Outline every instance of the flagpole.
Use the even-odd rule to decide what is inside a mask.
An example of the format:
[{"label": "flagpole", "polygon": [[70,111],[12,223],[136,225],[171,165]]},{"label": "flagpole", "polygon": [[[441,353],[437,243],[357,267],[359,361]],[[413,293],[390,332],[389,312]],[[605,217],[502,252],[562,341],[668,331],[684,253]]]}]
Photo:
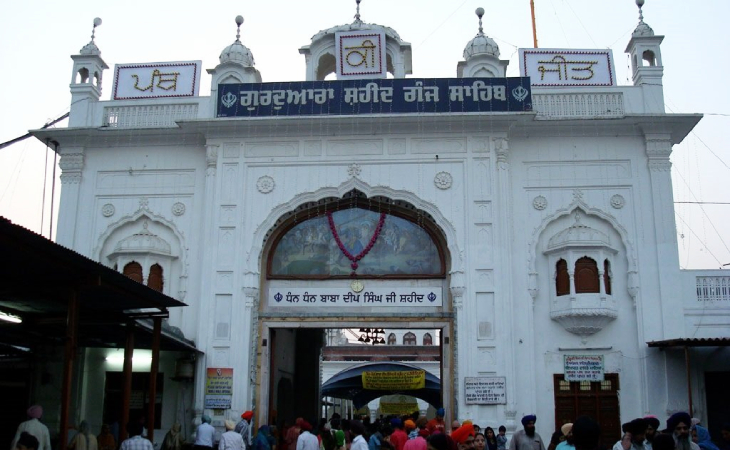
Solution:
[{"label": "flagpole", "polygon": [[532,23],[533,36],[534,48],[538,48],[538,44],[536,30],[535,11],[534,4],[534,0],[530,0],[531,13]]}]

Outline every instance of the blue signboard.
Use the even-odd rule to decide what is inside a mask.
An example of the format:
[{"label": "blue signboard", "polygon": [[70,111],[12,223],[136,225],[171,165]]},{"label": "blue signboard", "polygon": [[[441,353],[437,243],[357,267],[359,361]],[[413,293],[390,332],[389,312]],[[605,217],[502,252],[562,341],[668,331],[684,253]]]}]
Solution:
[{"label": "blue signboard", "polygon": [[390,79],[230,84],[218,85],[217,117],[253,117],[276,116],[377,114],[489,112],[520,112],[532,110],[530,83],[529,77],[507,78]]}]

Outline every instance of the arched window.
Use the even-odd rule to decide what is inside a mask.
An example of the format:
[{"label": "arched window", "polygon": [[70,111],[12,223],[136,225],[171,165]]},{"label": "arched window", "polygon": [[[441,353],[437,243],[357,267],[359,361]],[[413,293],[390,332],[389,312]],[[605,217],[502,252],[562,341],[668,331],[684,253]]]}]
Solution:
[{"label": "arched window", "polygon": [[142,268],[140,264],[136,262],[130,262],[124,266],[123,273],[126,276],[137,282],[142,283],[143,281],[143,275]]},{"label": "arched window", "polygon": [[567,263],[564,259],[560,259],[556,264],[556,296],[568,295],[570,292],[570,280],[569,276]]},{"label": "arched window", "polygon": [[599,282],[599,275],[596,261],[588,257],[582,257],[576,261],[574,278],[575,280],[575,290],[576,294],[587,293],[598,293],[600,289]]},{"label": "arched window", "polygon": [[430,333],[425,333],[423,337],[423,344],[424,346],[428,346],[433,345],[433,341],[432,337]]},{"label": "arched window", "polygon": [[603,280],[604,284],[605,292],[607,295],[611,295],[611,276],[610,263],[608,259],[607,258],[604,262],[604,267]]},{"label": "arched window", "polygon": [[404,335],[403,340],[403,345],[417,345],[417,339],[415,334],[411,332],[409,332]]},{"label": "arched window", "polygon": [[642,56],[643,60],[647,62],[650,67],[652,67],[656,66],[656,59],[654,54],[651,50],[647,50],[643,52]]},{"label": "arched window", "polygon": [[396,337],[394,333],[390,333],[388,336],[387,344],[390,345],[396,345]]},{"label": "arched window", "polygon": [[159,264],[155,264],[151,266],[147,284],[149,287],[159,292],[163,292],[163,269]]},{"label": "arched window", "polygon": [[283,226],[283,232],[274,238],[267,266],[268,277],[272,279],[310,279],[349,278],[355,272],[359,278],[443,278],[445,274],[445,263],[440,243],[436,238],[439,232],[433,220],[425,213],[380,197],[369,199],[357,191],[353,191],[344,198],[321,203],[293,215],[289,225]]}]

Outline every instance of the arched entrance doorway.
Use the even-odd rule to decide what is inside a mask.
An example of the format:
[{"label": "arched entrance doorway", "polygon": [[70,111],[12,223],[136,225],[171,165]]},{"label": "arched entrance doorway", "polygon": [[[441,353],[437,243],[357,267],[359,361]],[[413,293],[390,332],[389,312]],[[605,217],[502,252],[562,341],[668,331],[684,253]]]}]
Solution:
[{"label": "arched entrance doorway", "polygon": [[[291,424],[296,417],[319,418],[321,409],[321,355],[327,329],[357,329],[363,327],[406,330],[428,330],[429,342],[440,348],[439,378],[448,391],[441,391],[439,402],[452,411],[453,315],[449,293],[449,274],[451,258],[447,248],[445,234],[431,215],[410,203],[381,196],[368,197],[358,190],[352,190],[340,198],[328,198],[305,204],[281,218],[269,232],[263,248],[261,293],[258,310],[257,390],[255,395],[258,423]],[[281,399],[277,388],[285,378],[293,387],[290,399]]]}]

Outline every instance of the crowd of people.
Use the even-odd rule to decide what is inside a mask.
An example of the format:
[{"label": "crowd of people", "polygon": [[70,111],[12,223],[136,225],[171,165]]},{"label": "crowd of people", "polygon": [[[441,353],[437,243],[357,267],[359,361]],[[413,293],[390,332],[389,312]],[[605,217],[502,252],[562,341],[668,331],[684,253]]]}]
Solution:
[{"label": "crowd of people", "polygon": [[[667,420],[665,430],[656,416],[637,418],[622,425],[623,437],[614,444],[602,442],[600,425],[588,417],[579,417],[572,423],[563,424],[552,436],[547,449],[535,428],[536,415],[526,415],[521,419],[522,429],[518,430],[508,440],[506,427],[500,425],[496,433],[492,427],[483,428],[469,421],[454,421],[448,428],[444,422],[445,410],[439,408],[434,419],[429,420],[424,416],[382,417],[374,422],[342,419],[336,414],[329,420],[321,419],[316,427],[301,417],[280,432],[276,427],[264,425],[253,431],[253,411],[245,411],[239,421],[225,420],[225,432],[218,437],[209,416],[203,415],[192,444],[193,450],[235,450],[675,450],[730,450],[730,425],[724,425],[718,442],[713,442],[708,431],[698,420],[683,412],[676,413]],[[76,433],[66,446],[71,450],[156,450],[151,442],[144,437],[144,427],[142,421],[131,421],[127,424],[128,438],[119,444],[108,425],[104,425],[99,436],[92,434],[87,423],[82,420]],[[48,428],[41,421],[43,409],[35,404],[27,410],[28,420],[19,425],[10,450],[52,450]],[[165,436],[160,450],[184,450],[187,441],[180,431],[180,424],[176,422]]]}]

